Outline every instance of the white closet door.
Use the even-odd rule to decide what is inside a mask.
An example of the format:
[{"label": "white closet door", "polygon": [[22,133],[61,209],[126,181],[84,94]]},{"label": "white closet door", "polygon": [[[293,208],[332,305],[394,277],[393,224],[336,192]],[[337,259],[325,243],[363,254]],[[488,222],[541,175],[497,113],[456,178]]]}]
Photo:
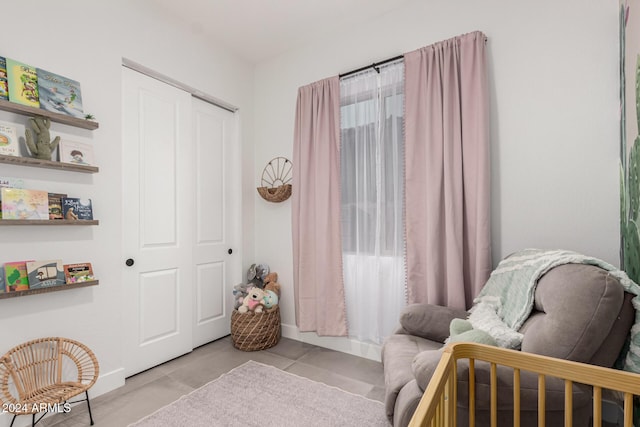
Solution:
[{"label": "white closet door", "polygon": [[192,327],[193,285],[196,275],[193,266],[193,240],[195,225],[193,219],[195,196],[192,166],[194,156],[192,140],[192,96],[186,92],[127,68],[123,68],[123,203],[124,254],[130,266],[124,267],[124,360],[126,377],[191,351],[192,347]]},{"label": "white closet door", "polygon": [[124,336],[125,372],[129,376],[188,352],[196,347],[229,334],[233,302],[232,287],[243,280],[240,249],[241,233],[241,165],[237,115],[192,97],[189,93],[127,68],[123,68],[123,212],[124,232],[123,241],[125,257]]},{"label": "white closet door", "polygon": [[239,166],[240,162],[239,147],[237,143],[237,124],[234,114],[208,103],[194,98],[193,103],[193,138],[195,145],[195,160],[194,164],[196,197],[195,240],[193,250],[193,257],[195,276],[195,284],[193,314],[193,346],[196,347],[226,335],[230,334],[230,318],[233,307],[232,285],[242,282],[239,249],[240,227],[240,185]]}]

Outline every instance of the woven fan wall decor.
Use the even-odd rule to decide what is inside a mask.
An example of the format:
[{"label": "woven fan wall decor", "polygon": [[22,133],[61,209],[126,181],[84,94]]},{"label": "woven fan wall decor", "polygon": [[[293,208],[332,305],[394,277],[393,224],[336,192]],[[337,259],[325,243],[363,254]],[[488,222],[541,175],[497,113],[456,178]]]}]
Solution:
[{"label": "woven fan wall decor", "polygon": [[292,162],[284,157],[277,157],[268,162],[262,173],[261,182],[262,186],[257,188],[258,193],[267,201],[276,203],[285,201],[292,195],[292,187],[291,183],[292,177]]}]

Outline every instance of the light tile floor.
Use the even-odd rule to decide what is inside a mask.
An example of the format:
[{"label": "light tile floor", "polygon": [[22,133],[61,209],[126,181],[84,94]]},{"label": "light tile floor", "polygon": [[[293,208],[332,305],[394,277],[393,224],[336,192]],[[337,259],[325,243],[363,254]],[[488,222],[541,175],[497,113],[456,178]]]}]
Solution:
[{"label": "light tile floor", "polygon": [[[250,360],[274,366],[295,374],[377,400],[382,401],[384,394],[383,370],[381,363],[347,354],[284,338],[273,348],[256,352],[244,352],[233,348],[229,336],[195,349],[188,354],[126,379],[125,386],[91,400],[92,412],[96,427],[124,427],[133,422],[176,400],[181,396],[217,378],[224,373]],[[43,419],[38,425],[45,427],[70,427],[89,426],[89,419],[85,403],[74,406],[70,414],[61,414]]]}]

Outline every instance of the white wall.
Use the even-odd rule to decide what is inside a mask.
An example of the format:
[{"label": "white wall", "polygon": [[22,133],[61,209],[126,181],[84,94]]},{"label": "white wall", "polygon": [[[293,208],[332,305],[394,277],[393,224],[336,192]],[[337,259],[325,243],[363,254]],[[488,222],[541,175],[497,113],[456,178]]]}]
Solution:
[{"label": "white wall", "polygon": [[[52,125],[52,135],[66,134],[93,143],[100,173],[92,175],[0,164],[0,176],[23,178],[31,187],[93,198],[95,217],[101,221],[97,227],[0,227],[0,262],[30,259],[61,259],[66,262],[92,262],[100,283],[97,287],[0,300],[0,322],[4,325],[0,337],[0,353],[28,339],[46,336],[66,336],[85,343],[94,350],[100,362],[101,379],[94,389],[94,396],[123,384],[121,338],[126,325],[122,324],[121,305],[129,290],[122,280],[125,256],[122,252],[121,187],[121,159],[128,151],[121,143],[121,65],[123,56],[240,108],[242,148],[247,180],[245,184],[244,245],[243,266],[252,259],[253,192],[253,67],[211,44],[204,42],[187,27],[173,21],[172,17],[150,12],[150,3],[120,0],[99,2],[66,0],[63,7],[59,2],[24,1],[3,3],[3,38],[0,44],[0,54],[75,79],[81,83],[84,110],[95,115],[100,124],[99,129],[91,132],[56,124]],[[0,120],[26,123],[26,118],[0,112]]]},{"label": "white wall", "polygon": [[[464,33],[480,29],[487,35],[491,82],[492,233],[494,264],[512,251],[528,247],[561,248],[578,250],[618,265],[619,224],[618,189],[619,110],[618,91],[618,4],[607,0],[582,1],[578,0],[525,2],[504,0],[475,1],[417,0],[377,19],[260,64],[256,67],[255,82],[256,187],[264,164],[274,156],[291,157],[294,116],[297,88],[315,81],[394,56]],[[290,201],[271,205],[255,194],[255,260],[268,263],[279,275],[283,289],[282,314],[285,334],[359,354],[368,354],[377,350],[347,340],[331,339],[317,340],[314,334],[297,335],[293,302]]]}]

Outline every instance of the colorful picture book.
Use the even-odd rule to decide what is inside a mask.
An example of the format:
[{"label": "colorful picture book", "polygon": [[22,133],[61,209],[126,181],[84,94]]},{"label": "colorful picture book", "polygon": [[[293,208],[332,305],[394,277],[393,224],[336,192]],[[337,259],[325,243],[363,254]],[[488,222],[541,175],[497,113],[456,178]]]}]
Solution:
[{"label": "colorful picture book", "polygon": [[47,220],[49,217],[48,202],[48,193],[45,191],[24,189],[12,188],[0,188],[0,198],[2,201],[2,219],[8,219],[31,220]]},{"label": "colorful picture book", "polygon": [[8,262],[4,264],[5,282],[5,286],[6,292],[13,292],[27,290],[29,289],[29,285],[26,265],[27,261],[20,261],[16,262]]},{"label": "colorful picture book", "polygon": [[31,66],[14,60],[10,58],[6,58],[6,64],[8,83],[9,101],[37,108],[40,108],[39,98],[38,81],[36,68]]},{"label": "colorful picture book", "polygon": [[[3,188],[24,188],[24,181],[21,179],[6,177],[0,177],[0,189]],[[1,204],[2,201],[1,196],[1,191],[0,193],[0,219],[2,219],[2,215]]]},{"label": "colorful picture book", "polygon": [[26,261],[26,268],[29,285],[29,289],[40,289],[55,286],[65,285],[65,278],[62,261],[60,260],[47,260],[45,261]]},{"label": "colorful picture book", "polygon": [[84,118],[80,86],[79,82],[39,68],[37,68],[37,78],[39,90],[39,102],[40,108],[53,112],[65,114],[79,118]]},{"label": "colorful picture book", "polygon": [[67,197],[67,194],[57,193],[48,193],[48,199],[49,219],[54,220],[63,219],[62,198]]},{"label": "colorful picture book", "polygon": [[20,156],[20,150],[17,130],[17,126],[1,123],[0,124],[0,155],[11,156]]},{"label": "colorful picture book", "polygon": [[8,81],[7,77],[6,58],[0,56],[0,99],[8,100]]},{"label": "colorful picture book", "polygon": [[64,271],[65,279],[67,284],[78,283],[95,280],[94,274],[93,272],[91,263],[78,263],[76,264],[68,264],[64,265]]},{"label": "colorful picture book", "polygon": [[91,199],[70,198],[66,197],[62,199],[63,216],[65,220],[93,220],[92,204]]},{"label": "colorful picture book", "polygon": [[60,162],[67,163],[85,165],[94,165],[93,146],[90,144],[62,139],[59,144]]}]

